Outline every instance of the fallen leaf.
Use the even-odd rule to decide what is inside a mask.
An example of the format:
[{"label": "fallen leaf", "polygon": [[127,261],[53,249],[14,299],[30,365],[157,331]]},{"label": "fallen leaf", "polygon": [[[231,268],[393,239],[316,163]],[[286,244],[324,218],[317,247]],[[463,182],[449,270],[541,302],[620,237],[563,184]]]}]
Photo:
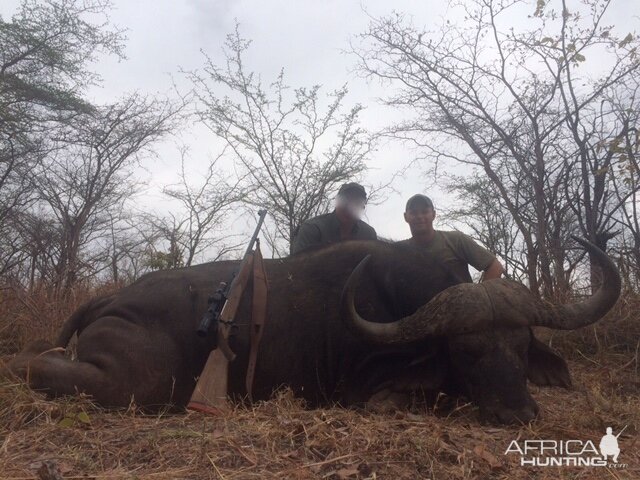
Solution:
[{"label": "fallen leaf", "polygon": [[347,479],[353,477],[351,476],[356,476],[360,473],[357,467],[347,467],[336,471],[335,474],[341,479]]},{"label": "fallen leaf", "polygon": [[58,426],[66,428],[71,427],[75,424],[75,420],[71,417],[66,417],[64,418],[58,422]]},{"label": "fallen leaf", "polygon": [[484,446],[480,445],[473,448],[474,453],[484,460],[489,464],[492,469],[496,469],[502,466],[502,462],[494,455],[490,452],[486,450]]},{"label": "fallen leaf", "polygon": [[81,422],[85,424],[89,424],[91,423],[90,418],[86,412],[82,412],[77,415],[77,419]]}]

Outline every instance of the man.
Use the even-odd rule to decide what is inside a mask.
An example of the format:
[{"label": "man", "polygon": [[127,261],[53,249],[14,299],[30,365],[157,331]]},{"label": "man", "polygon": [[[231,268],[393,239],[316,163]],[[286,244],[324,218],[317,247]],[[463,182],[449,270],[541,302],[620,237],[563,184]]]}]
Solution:
[{"label": "man", "polygon": [[621,432],[615,436],[612,433],[612,428],[607,426],[606,431],[606,435],[602,437],[599,445],[600,451],[605,461],[607,460],[607,456],[612,456],[613,463],[617,463],[620,450],[618,443],[618,437]]},{"label": "man", "polygon": [[469,264],[483,273],[482,281],[498,278],[504,273],[504,268],[493,254],[479,245],[467,235],[457,231],[440,231],[434,229],[433,224],[436,214],[434,206],[430,198],[424,195],[418,194],[411,197],[407,202],[404,215],[405,221],[409,224],[412,235],[412,239],[401,241],[425,249],[441,260],[444,265],[459,282],[472,282],[471,276],[468,269]]},{"label": "man", "polygon": [[360,219],[367,202],[367,196],[364,187],[357,183],[345,183],[339,190],[336,200],[335,208],[333,212],[315,217],[304,222],[300,227],[291,247],[291,254],[295,254],[310,248],[348,240],[377,240],[377,235],[373,228]]}]

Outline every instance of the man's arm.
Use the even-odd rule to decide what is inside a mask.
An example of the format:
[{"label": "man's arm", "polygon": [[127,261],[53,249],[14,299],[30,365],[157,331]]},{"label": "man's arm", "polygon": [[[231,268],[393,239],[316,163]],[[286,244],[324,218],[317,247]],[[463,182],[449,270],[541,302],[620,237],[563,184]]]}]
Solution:
[{"label": "man's arm", "polygon": [[485,281],[501,277],[505,270],[503,266],[500,261],[495,257],[493,261],[484,271],[482,277],[482,281]]},{"label": "man's arm", "polygon": [[501,277],[505,270],[500,261],[488,250],[477,243],[470,237],[460,232],[460,237],[467,262],[475,268],[483,272],[481,281],[489,280]]}]

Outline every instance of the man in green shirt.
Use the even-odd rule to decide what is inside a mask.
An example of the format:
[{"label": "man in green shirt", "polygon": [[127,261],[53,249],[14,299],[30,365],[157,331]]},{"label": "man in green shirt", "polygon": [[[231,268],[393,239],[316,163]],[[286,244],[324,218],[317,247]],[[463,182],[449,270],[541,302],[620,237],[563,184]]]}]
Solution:
[{"label": "man in green shirt", "polygon": [[376,231],[369,225],[360,219],[366,205],[367,197],[364,187],[357,183],[348,183],[341,186],[336,199],[336,205],[334,211],[308,220],[301,225],[292,243],[291,254],[296,254],[310,248],[348,240],[377,240]]},{"label": "man in green shirt", "polygon": [[407,202],[404,215],[405,220],[410,226],[412,238],[401,242],[425,249],[439,259],[459,282],[472,282],[471,276],[468,269],[469,264],[483,273],[482,281],[498,278],[505,272],[503,266],[493,254],[478,244],[470,237],[461,232],[455,231],[440,231],[434,229],[433,224],[436,215],[436,211],[430,198],[424,195],[418,194],[411,197]]}]

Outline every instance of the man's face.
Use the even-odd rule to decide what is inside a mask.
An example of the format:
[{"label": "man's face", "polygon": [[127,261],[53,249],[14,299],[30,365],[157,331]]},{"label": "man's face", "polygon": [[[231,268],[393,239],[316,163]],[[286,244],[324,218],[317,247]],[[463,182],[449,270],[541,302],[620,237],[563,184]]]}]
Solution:
[{"label": "man's face", "polygon": [[366,206],[366,199],[358,195],[347,193],[339,195],[336,199],[336,208],[353,219],[359,219],[362,215]]},{"label": "man's face", "polygon": [[435,210],[429,206],[415,206],[404,213],[405,220],[409,225],[413,235],[429,232],[433,229],[433,222],[436,216]]}]

